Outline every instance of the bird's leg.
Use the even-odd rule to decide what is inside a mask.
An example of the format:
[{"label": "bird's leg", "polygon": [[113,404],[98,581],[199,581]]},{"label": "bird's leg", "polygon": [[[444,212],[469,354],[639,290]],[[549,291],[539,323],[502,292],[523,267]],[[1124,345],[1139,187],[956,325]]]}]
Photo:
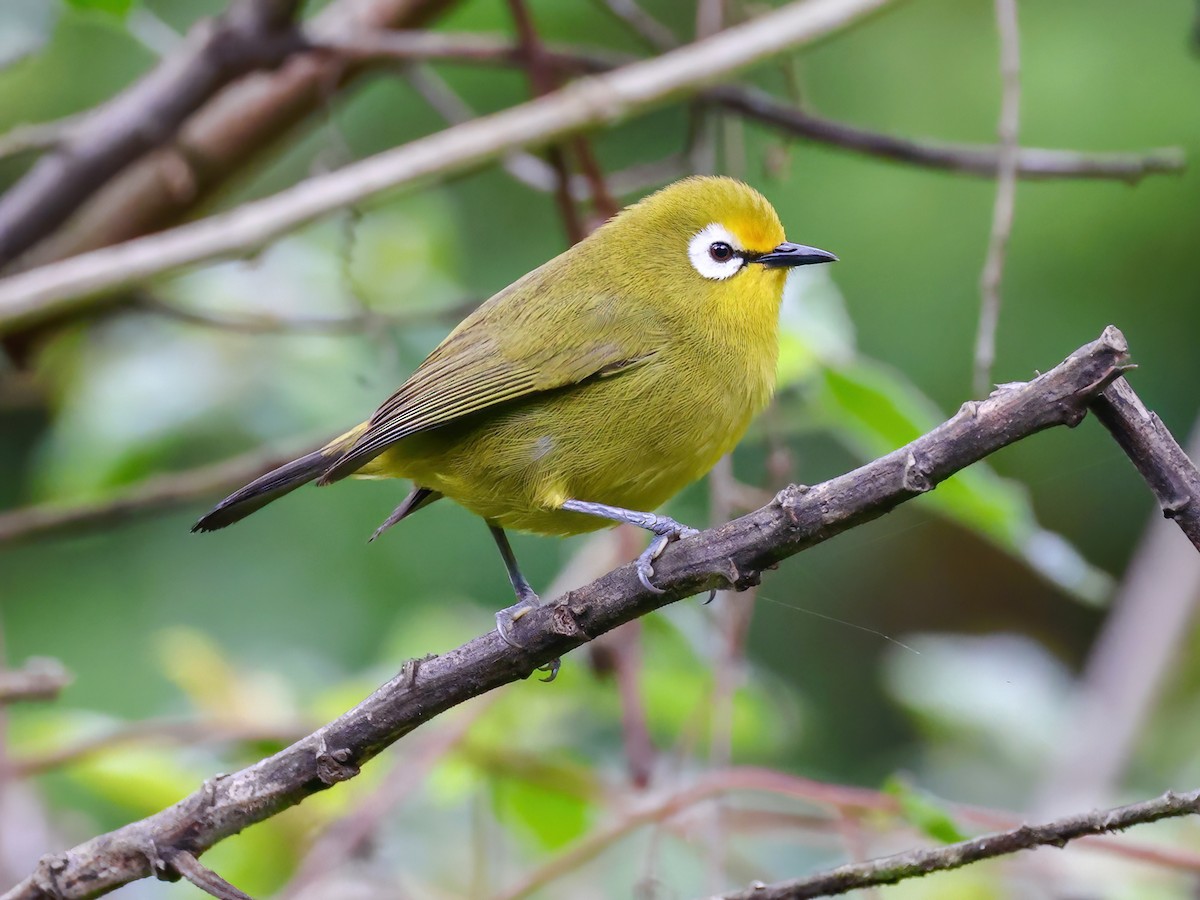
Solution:
[{"label": "bird's leg", "polygon": [[[496,543],[505,565],[513,589],[517,598],[517,603],[496,613],[496,631],[503,640],[511,646],[521,649],[524,647],[512,635],[512,630],[518,620],[540,605],[540,599],[520,570],[514,554],[505,533],[502,528],[489,521],[488,526]],[[554,680],[560,668],[560,660],[556,658],[546,665],[539,667],[539,671],[545,671],[550,674],[543,681],[549,682]]]},{"label": "bird's leg", "polygon": [[653,564],[671,541],[697,534],[698,530],[684,525],[669,517],[651,513],[630,510],[609,505],[572,499],[564,502],[561,509],[609,519],[633,525],[651,531],[655,536],[647,548],[636,560],[638,578],[644,587],[651,592],[660,594],[664,592],[652,584],[650,580],[654,573]]}]

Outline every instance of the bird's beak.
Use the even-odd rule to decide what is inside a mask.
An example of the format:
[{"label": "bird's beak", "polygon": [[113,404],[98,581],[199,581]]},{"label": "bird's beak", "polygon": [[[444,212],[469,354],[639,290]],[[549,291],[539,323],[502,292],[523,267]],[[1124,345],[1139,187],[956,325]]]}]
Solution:
[{"label": "bird's beak", "polygon": [[754,261],[769,268],[792,267],[837,261],[838,257],[831,253],[813,247],[788,242],[784,242],[779,245],[769,252],[757,257]]}]

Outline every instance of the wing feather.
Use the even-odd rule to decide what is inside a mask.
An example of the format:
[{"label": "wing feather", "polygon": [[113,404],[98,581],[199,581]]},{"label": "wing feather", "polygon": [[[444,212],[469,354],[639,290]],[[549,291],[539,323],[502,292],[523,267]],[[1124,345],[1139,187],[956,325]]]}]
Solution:
[{"label": "wing feather", "polygon": [[[652,315],[615,315],[619,301],[601,294],[573,304],[549,304],[532,302],[554,279],[554,272],[539,270],[526,278],[482,305],[445,339],[409,378],[373,415],[366,429],[344,455],[323,474],[319,483],[326,484],[349,475],[398,441],[406,437],[527,396],[618,373],[652,358],[666,337],[665,324]],[[547,341],[531,340],[529,335],[548,335]]]}]

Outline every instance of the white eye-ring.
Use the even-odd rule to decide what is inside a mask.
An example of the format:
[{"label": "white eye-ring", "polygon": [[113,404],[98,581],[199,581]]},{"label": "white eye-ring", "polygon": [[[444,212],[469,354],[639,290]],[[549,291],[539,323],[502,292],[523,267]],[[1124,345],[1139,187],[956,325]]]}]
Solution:
[{"label": "white eye-ring", "polygon": [[698,273],[709,280],[724,280],[737,273],[745,262],[742,245],[725,227],[717,223],[711,223],[693,236],[689,243],[688,254],[691,263]]}]

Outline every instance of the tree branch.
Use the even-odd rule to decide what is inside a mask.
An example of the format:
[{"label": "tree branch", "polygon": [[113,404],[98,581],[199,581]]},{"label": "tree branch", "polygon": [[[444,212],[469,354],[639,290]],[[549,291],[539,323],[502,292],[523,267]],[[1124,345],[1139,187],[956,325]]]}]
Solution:
[{"label": "tree branch", "polygon": [[198,856],[217,842],[359,772],[361,766],[416,727],[468,699],[528,676],[538,667],[605,632],[674,601],[714,588],[745,588],[758,582],[764,569],[855,526],[881,516],[899,504],[927,492],[955,472],[1012,442],[1054,425],[1074,426],[1085,416],[1089,403],[1119,375],[1128,355],[1125,339],[1111,326],[1099,338],[1030,383],[1006,386],[985,400],[968,402],[954,417],[912,443],[845,475],[812,487],[791,486],[751,514],[677,543],[656,563],[656,581],[662,593],[648,592],[641,585],[629,564],[527,615],[521,622],[523,649],[512,648],[493,631],[443,655],[415,662],[349,712],[286,749],[239,772],[210,779],[202,789],[162,812],[43,860],[35,874],[4,895],[4,900],[53,897],[59,900],[94,897],[153,872],[145,850],[151,843],[162,852],[183,850]]},{"label": "tree branch", "polygon": [[[186,120],[171,143],[148,153],[115,176],[60,229],[27,254],[30,264],[42,264],[165,228],[204,203],[215,191],[250,167],[265,150],[282,139],[316,109],[327,103],[331,87],[342,87],[365,69],[322,51],[293,53],[286,65],[268,73],[261,70],[234,81]],[[307,35],[317,41],[348,30],[421,27],[456,0],[334,0],[308,24]]]},{"label": "tree branch", "polygon": [[32,657],[26,661],[22,667],[18,669],[0,671],[0,705],[33,700],[42,701],[55,699],[62,690],[72,682],[72,676],[58,660],[44,657]]},{"label": "tree branch", "polygon": [[[743,85],[726,85],[704,89],[698,98],[799,137],[869,156],[918,166],[992,178],[1000,169],[1000,145],[961,144],[899,137],[862,128],[812,113],[776,98],[763,90]],[[375,30],[367,32],[349,31],[325,38],[313,38],[314,44],[357,62],[399,61],[412,62],[451,62],[481,65],[520,65],[519,48],[510,38],[464,33]],[[1025,147],[1017,150],[1017,176],[1027,180],[1079,179],[1120,180],[1133,184],[1149,175],[1179,173],[1186,165],[1182,149],[1171,147],[1133,153],[1097,153]],[[558,44],[545,44],[545,61],[565,74],[598,74],[635,62],[635,57]]]},{"label": "tree branch", "polygon": [[255,451],[222,462],[185,471],[152,476],[119,496],[71,506],[48,504],[17,509],[0,513],[0,544],[21,541],[98,525],[118,523],[132,515],[169,508],[224,491],[253,479],[292,458],[295,454]]},{"label": "tree branch", "polygon": [[304,224],[341,207],[353,205],[386,190],[460,172],[514,150],[544,144],[586,128],[613,123],[711,83],[769,57],[837,31],[895,0],[813,0],[780,8],[753,20],[656,58],[573,83],[544,97],[453,127],[216,216],[0,280],[0,332],[94,304],[89,294],[119,288],[172,268],[251,251]]},{"label": "tree branch", "polygon": [[[703,95],[705,99],[796,135],[866,155],[931,168],[995,178],[1000,167],[1000,147],[994,146],[947,143],[911,139],[880,133],[816,115],[780,101],[763,91],[744,87],[723,86],[709,89]],[[1185,157],[1179,148],[1162,148],[1141,153],[1093,153],[1037,148],[1020,148],[1017,153],[1017,174],[1023,179],[1044,180],[1065,178],[1082,179],[1115,179],[1135,183],[1150,174],[1177,173],[1185,167]]]},{"label": "tree branch", "polygon": [[918,849],[863,863],[847,865],[809,877],[768,885],[758,883],[745,890],[724,895],[724,900],[800,900],[837,895],[865,887],[892,884],[906,879],[962,867],[975,862],[1042,846],[1064,847],[1069,841],[1085,836],[1098,835],[1164,819],[1200,813],[1200,790],[1180,795],[1168,792],[1156,799],[1107,810],[1069,816],[1040,825],[1023,825],[1010,831],[987,835],[942,847]]},{"label": "tree branch", "polygon": [[292,21],[300,0],[236,0],[223,16],[194,27],[181,53],[174,54],[129,89],[70,126],[53,152],[39,160],[17,184],[0,197],[0,269],[57,228],[86,199],[129,163],[172,138],[182,122],[226,84],[251,70],[275,67],[304,44]]},{"label": "tree branch", "polygon": [[1165,517],[1174,521],[1196,548],[1200,551],[1200,474],[1191,460],[1156,414],[1147,409],[1124,378],[1115,381],[1093,400],[1092,408],[1097,417],[1129,457],[1157,498]]},{"label": "tree branch", "polygon": [[254,900],[252,898],[200,863],[193,854],[186,851],[177,851],[169,859],[164,861],[166,868],[182,877],[201,890],[219,900]]},{"label": "tree branch", "polygon": [[995,357],[996,336],[1002,300],[1001,286],[1007,249],[1011,236],[1015,214],[1016,186],[1018,174],[1018,152],[1020,97],[1020,47],[1017,8],[1017,0],[994,0],[1000,44],[1000,70],[1002,85],[1001,105],[997,133],[1000,143],[996,191],[987,254],[980,278],[981,305],[974,355],[974,387],[978,395],[985,395],[990,388],[992,369]]}]

